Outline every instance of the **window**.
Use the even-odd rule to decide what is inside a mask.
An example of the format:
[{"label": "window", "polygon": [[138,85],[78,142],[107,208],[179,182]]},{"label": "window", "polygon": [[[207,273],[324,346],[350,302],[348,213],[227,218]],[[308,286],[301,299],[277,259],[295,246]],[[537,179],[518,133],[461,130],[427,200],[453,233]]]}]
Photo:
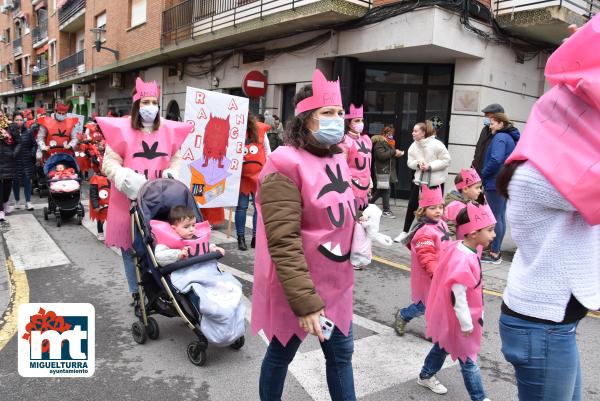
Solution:
[{"label": "window", "polygon": [[30,73],[30,56],[27,56],[23,57],[23,70],[25,71],[25,75],[29,75]]},{"label": "window", "polygon": [[56,59],[56,41],[52,41],[49,45],[49,51],[50,63],[51,65],[55,65],[57,60]]},{"label": "window", "polygon": [[[95,23],[96,28],[99,28],[106,29],[106,12],[104,12],[96,16],[96,25]],[[101,41],[104,42],[106,41],[105,34],[106,33],[102,33],[101,36]]]},{"label": "window", "polygon": [[130,28],[141,24],[146,21],[146,8],[147,4],[146,0],[130,0]]},{"label": "window", "polygon": [[6,43],[11,43],[10,28],[6,28],[8,29],[5,29],[5,33]]}]

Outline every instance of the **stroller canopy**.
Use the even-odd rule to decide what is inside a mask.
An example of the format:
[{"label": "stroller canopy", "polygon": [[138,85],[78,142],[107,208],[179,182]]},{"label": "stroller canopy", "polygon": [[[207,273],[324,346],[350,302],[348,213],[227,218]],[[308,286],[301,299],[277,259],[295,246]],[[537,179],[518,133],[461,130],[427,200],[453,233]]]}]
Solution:
[{"label": "stroller canopy", "polygon": [[50,171],[54,170],[58,164],[63,164],[67,168],[72,168],[78,175],[79,171],[79,168],[75,158],[71,155],[66,153],[56,153],[49,157],[46,161],[43,167],[44,175],[48,175]]}]

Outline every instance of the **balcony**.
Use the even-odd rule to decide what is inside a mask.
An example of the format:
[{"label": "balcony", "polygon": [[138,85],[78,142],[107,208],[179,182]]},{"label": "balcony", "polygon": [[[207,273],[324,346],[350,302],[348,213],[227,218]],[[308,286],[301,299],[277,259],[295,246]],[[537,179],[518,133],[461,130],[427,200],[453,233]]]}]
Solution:
[{"label": "balcony", "polygon": [[23,79],[22,75],[18,75],[12,79],[12,83],[15,90],[21,89],[24,87],[23,84]]},{"label": "balcony", "polygon": [[48,67],[44,67],[44,68],[39,69],[39,71],[33,71],[32,74],[32,86],[35,87],[40,87],[48,85],[49,82],[48,77]]},{"label": "balcony", "polygon": [[13,52],[13,56],[17,56],[21,55],[23,51],[22,46],[22,37],[19,37],[12,42]]},{"label": "balcony", "polygon": [[313,0],[188,0],[163,11],[162,19],[162,31],[161,42],[163,47],[207,35],[204,42],[227,38],[225,41],[235,42],[243,34],[244,41],[259,38],[265,40],[265,33],[272,37],[307,27],[325,26],[358,18],[366,13],[372,5],[372,0],[327,0],[323,1]]},{"label": "balcony", "polygon": [[542,42],[559,45],[567,34],[567,27],[571,24],[582,25],[593,16],[600,11],[600,0],[550,0],[546,1],[534,0],[497,0],[492,2],[493,11],[500,26],[508,31]]},{"label": "balcony", "polygon": [[58,70],[59,78],[62,79],[85,72],[85,50],[82,50],[59,61],[58,66]]},{"label": "balcony", "polygon": [[32,41],[34,49],[39,47],[44,44],[44,43],[48,38],[48,19],[44,19],[39,21],[38,26],[34,27],[31,32],[32,36]]},{"label": "balcony", "polygon": [[68,0],[58,11],[59,30],[67,32],[76,32],[84,27],[85,19],[85,8],[86,4],[85,0]]}]

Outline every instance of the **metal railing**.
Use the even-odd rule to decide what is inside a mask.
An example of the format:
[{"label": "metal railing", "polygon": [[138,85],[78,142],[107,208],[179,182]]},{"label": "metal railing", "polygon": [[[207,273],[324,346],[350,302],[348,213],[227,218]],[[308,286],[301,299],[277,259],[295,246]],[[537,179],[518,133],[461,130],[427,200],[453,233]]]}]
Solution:
[{"label": "metal railing", "polygon": [[585,17],[590,18],[592,17],[600,11],[600,0],[532,0],[496,0],[494,3],[494,10],[496,15],[509,13],[543,8],[555,6],[567,8]]},{"label": "metal railing", "polygon": [[20,74],[19,76],[17,76],[12,79],[13,87],[16,89],[22,89],[23,87],[23,78]]},{"label": "metal railing", "polygon": [[44,19],[39,21],[37,26],[33,28],[31,32],[32,36],[32,41],[34,45],[39,42],[44,40],[48,38],[48,19]]},{"label": "metal railing", "polygon": [[37,71],[32,72],[32,86],[37,87],[48,85],[49,81],[48,71],[48,67],[47,66],[43,68],[42,68]]},{"label": "metal railing", "polygon": [[[295,11],[297,7],[319,2],[310,0],[187,0],[162,12],[162,25],[161,46],[182,41],[207,32],[211,32],[229,26],[237,27],[237,24],[258,18],[262,19],[266,16],[289,10]],[[346,2],[355,4],[369,9],[372,5],[372,0],[349,0]]]},{"label": "metal railing", "polygon": [[85,60],[84,56],[85,54],[85,50],[81,50],[59,61],[58,68],[59,78],[64,78],[64,77],[77,74],[80,66],[85,65]]},{"label": "metal railing", "polygon": [[85,8],[85,4],[86,4],[85,0],[69,0],[59,9],[58,14],[59,26],[62,25],[68,21],[73,17],[80,11]]},{"label": "metal railing", "polygon": [[21,53],[22,53],[22,37],[21,37],[14,39],[12,43],[13,51],[13,55],[17,55]]}]

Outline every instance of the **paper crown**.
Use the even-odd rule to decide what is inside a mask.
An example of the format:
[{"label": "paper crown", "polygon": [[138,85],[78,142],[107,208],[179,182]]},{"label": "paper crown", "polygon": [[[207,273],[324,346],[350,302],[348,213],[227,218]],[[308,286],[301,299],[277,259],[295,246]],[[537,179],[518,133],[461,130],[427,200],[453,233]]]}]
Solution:
[{"label": "paper crown", "polygon": [[61,102],[57,102],[55,106],[55,112],[60,113],[67,113],[69,108],[68,105],[65,104]]},{"label": "paper crown", "polygon": [[421,190],[421,196],[419,200],[419,207],[424,208],[430,206],[438,205],[444,203],[442,193],[441,187],[436,187],[431,189],[426,185],[422,185]]},{"label": "paper crown", "polygon": [[469,202],[466,206],[467,212],[469,219],[469,223],[457,226],[457,239],[461,239],[470,233],[490,226],[496,224],[496,220],[488,204],[482,205],[476,204]]},{"label": "paper crown", "polygon": [[312,79],[312,89],[313,95],[301,101],[296,105],[295,112],[296,116],[303,112],[316,109],[327,106],[343,106],[341,95],[340,84],[339,79],[335,81],[328,81],[319,69],[315,69]]},{"label": "paper crown", "polygon": [[475,184],[481,182],[481,179],[476,170],[472,168],[468,169],[461,169],[460,173],[461,181],[455,185],[457,190],[461,190],[465,188]]},{"label": "paper crown", "polygon": [[362,106],[358,108],[353,105],[355,104],[350,104],[349,113],[345,114],[345,119],[363,118],[363,106]]},{"label": "paper crown", "polygon": [[46,112],[44,108],[43,107],[39,107],[36,111],[37,116],[38,115],[42,115],[47,113]]},{"label": "paper crown", "polygon": [[149,83],[144,82],[141,78],[137,77],[136,80],[136,92],[133,96],[133,102],[139,100],[143,97],[147,97],[150,96],[158,98],[160,94],[160,90],[158,85],[157,85],[156,81],[148,82]]}]

